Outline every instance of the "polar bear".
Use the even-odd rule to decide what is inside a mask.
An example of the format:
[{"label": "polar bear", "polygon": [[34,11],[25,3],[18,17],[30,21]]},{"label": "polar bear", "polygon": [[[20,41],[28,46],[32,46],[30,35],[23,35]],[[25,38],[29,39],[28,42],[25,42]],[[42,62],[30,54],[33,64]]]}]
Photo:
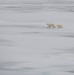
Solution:
[{"label": "polar bear", "polygon": [[56,28],[56,26],[52,23],[48,24],[47,22],[48,28]]},{"label": "polar bear", "polygon": [[63,28],[63,26],[59,24],[59,25],[56,26],[59,28]]}]

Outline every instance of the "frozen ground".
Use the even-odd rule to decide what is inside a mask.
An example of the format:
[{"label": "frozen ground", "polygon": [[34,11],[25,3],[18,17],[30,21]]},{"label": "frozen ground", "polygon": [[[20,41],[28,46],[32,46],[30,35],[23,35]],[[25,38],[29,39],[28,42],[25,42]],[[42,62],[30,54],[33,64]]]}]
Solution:
[{"label": "frozen ground", "polygon": [[[50,2],[50,0],[44,0],[36,1],[33,0],[29,2],[29,0],[21,0],[23,1],[18,0],[14,1],[15,0],[8,1],[8,0],[5,2],[4,0],[0,0],[0,75],[74,75],[74,20],[73,5],[74,1],[72,0],[68,0],[62,1],[56,0],[54,3],[54,0]],[[48,23],[60,24],[64,25],[62,29],[55,28],[57,29],[48,29],[46,24]],[[61,10],[59,7],[59,6],[62,8]]]}]

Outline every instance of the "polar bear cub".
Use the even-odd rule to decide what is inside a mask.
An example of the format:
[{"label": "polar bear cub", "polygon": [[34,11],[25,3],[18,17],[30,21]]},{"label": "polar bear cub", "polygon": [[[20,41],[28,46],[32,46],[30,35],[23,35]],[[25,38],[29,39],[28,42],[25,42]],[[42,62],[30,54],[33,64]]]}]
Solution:
[{"label": "polar bear cub", "polygon": [[47,23],[49,29],[50,28],[56,28],[56,26],[52,23]]},{"label": "polar bear cub", "polygon": [[63,28],[63,26],[59,24],[59,25],[56,26],[59,28]]}]

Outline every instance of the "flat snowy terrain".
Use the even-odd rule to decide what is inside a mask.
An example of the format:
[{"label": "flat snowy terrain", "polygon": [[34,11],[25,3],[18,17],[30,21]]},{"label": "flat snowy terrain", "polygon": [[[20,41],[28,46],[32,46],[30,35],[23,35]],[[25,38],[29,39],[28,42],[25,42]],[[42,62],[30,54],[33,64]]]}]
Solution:
[{"label": "flat snowy terrain", "polygon": [[[0,75],[74,75],[74,0],[35,0],[0,0]],[[55,25],[60,24],[64,25],[63,26],[63,28],[57,29],[59,28],[51,29],[47,28],[47,23],[54,23]]]}]

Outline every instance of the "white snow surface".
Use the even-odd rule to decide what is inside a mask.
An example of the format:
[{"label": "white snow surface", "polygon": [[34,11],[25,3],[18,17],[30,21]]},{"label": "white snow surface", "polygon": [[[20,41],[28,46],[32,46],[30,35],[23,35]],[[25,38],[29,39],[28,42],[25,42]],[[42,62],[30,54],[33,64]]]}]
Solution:
[{"label": "white snow surface", "polygon": [[[35,0],[22,0],[22,1],[18,0],[0,0],[0,21],[0,75],[74,75],[74,13],[71,11],[65,11],[66,9],[65,6],[69,6],[70,7],[72,2],[72,6],[73,4],[73,0],[65,0],[65,3],[67,2],[67,4],[65,4],[61,3],[62,7],[63,5],[65,9],[60,11],[56,9],[58,8],[56,7],[55,10],[49,9],[51,10],[47,10],[49,6],[54,6],[52,7],[58,6],[59,7],[56,3],[57,2],[53,3],[55,1],[53,0],[52,0],[51,4],[46,4],[51,0],[41,0],[39,1]],[[55,25],[60,24],[64,25],[63,26],[63,28],[57,29],[59,28],[51,29],[47,28],[47,23],[54,23]],[[21,3],[24,1],[25,5],[24,5]],[[58,1],[60,0],[55,0]],[[36,2],[37,4],[34,3]],[[38,4],[40,3],[41,5]],[[61,2],[61,0],[59,1]],[[70,1],[70,5],[69,4]],[[19,3],[16,3],[17,2]],[[43,9],[40,9],[41,8]]]}]

